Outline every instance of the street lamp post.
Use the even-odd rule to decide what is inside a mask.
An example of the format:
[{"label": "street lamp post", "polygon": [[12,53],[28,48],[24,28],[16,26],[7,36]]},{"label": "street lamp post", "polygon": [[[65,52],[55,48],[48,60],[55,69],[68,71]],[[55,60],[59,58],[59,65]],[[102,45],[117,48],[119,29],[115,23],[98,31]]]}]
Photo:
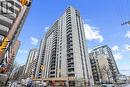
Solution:
[{"label": "street lamp post", "polygon": [[45,67],[43,66],[45,65],[41,65],[40,67],[42,71],[42,83],[43,81],[43,71]]}]

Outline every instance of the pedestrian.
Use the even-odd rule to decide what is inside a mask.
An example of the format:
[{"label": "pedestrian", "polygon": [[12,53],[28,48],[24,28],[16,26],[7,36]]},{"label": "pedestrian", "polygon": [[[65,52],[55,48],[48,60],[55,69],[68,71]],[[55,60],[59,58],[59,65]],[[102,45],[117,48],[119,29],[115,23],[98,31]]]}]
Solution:
[{"label": "pedestrian", "polygon": [[27,87],[33,87],[33,82],[31,81],[29,81],[27,85]]},{"label": "pedestrian", "polygon": [[42,85],[43,87],[47,87],[47,83],[43,81],[42,80]]},{"label": "pedestrian", "polygon": [[47,84],[48,83],[44,82],[44,87],[47,87]]},{"label": "pedestrian", "polygon": [[55,83],[56,84],[54,80],[52,82],[52,86],[55,87]]}]

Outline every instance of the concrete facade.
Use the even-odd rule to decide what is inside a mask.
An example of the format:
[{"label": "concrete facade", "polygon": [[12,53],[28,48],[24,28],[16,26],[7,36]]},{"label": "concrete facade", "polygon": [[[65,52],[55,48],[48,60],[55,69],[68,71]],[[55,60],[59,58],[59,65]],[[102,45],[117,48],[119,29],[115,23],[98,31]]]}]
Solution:
[{"label": "concrete facade", "polygon": [[107,45],[103,45],[105,46],[101,46],[97,47],[90,52],[92,53],[89,53],[89,58],[90,56],[92,70],[93,74],[94,82],[97,84],[101,82],[105,82],[104,83],[106,82],[111,83],[116,82],[116,77],[119,73],[119,70],[118,69],[111,50]]},{"label": "concrete facade", "polygon": [[36,49],[31,49],[29,53],[27,61],[25,67],[24,71],[24,75],[27,77],[32,77],[30,76],[34,75],[35,65],[37,64],[38,50]]},{"label": "concrete facade", "polygon": [[[65,12],[50,28],[47,33],[45,37],[41,42],[41,43],[39,51],[38,64],[37,63],[36,75],[34,75],[38,78],[42,78],[42,76],[45,78],[57,78],[70,77],[74,77],[76,81],[77,80],[82,79],[84,84],[90,81],[93,83],[93,79],[90,62],[87,49],[85,43],[85,37],[83,24],[82,19],[79,12],[71,6],[67,8]],[[40,66],[44,66],[44,70],[41,70]]]},{"label": "concrete facade", "polygon": [[[15,54],[16,56],[15,52],[11,52],[15,49],[12,47],[16,47],[17,46],[16,42],[17,44],[17,39],[21,30],[22,27],[27,15],[30,8],[31,2],[27,4],[29,5],[23,5],[18,1],[20,0],[1,0],[0,3],[1,4],[0,9],[0,52],[1,50],[0,55],[0,64],[1,64],[8,67],[8,71],[10,70],[9,68],[11,63],[12,65],[14,61],[8,62],[8,60],[14,60],[15,56],[14,58]],[[4,7],[8,5],[3,5],[3,1],[6,4],[10,4],[11,7]],[[7,39],[7,42],[4,40]],[[2,47],[5,46],[4,48]]]}]

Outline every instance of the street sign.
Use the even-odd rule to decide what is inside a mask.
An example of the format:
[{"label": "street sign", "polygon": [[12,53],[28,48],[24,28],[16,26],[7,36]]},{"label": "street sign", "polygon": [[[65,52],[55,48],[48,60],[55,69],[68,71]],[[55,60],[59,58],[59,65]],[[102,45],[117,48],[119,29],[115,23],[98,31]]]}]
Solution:
[{"label": "street sign", "polygon": [[4,51],[7,47],[9,42],[8,38],[5,38],[1,45],[0,46],[0,58],[2,56]]},{"label": "street sign", "polygon": [[40,69],[41,67],[41,70],[44,70],[44,65],[41,65]]}]

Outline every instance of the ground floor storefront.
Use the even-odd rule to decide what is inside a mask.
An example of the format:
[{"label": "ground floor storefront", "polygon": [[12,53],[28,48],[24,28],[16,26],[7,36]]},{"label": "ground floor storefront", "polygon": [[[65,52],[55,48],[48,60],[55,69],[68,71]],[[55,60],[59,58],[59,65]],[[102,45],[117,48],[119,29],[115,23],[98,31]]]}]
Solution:
[{"label": "ground floor storefront", "polygon": [[92,87],[92,84],[89,82],[84,80],[80,81],[81,80],[76,80],[75,78],[71,77],[67,78],[49,78],[37,79],[33,79],[33,81],[38,82],[43,82],[41,81],[47,82],[45,83],[49,86],[57,86],[66,87],[70,86],[74,87],[78,86],[76,87],[85,87],[83,86],[88,87],[86,86],[91,87]]}]

